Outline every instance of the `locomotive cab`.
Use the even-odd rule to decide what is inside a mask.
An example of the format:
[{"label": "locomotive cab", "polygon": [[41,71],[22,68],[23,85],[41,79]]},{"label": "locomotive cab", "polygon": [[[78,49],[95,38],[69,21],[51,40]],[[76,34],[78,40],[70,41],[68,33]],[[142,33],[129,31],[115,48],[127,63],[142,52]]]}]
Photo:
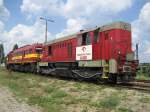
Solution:
[{"label": "locomotive cab", "polygon": [[134,52],[132,51],[131,38],[131,25],[127,23],[121,22],[118,22],[103,26],[99,28],[94,29],[90,31],[84,32],[81,33],[83,34],[79,36],[78,41],[78,45],[76,48],[76,60],[77,60],[79,64],[79,68],[83,69],[84,67],[85,71],[90,70],[96,70],[92,73],[97,74],[99,74],[100,78],[108,81],[121,82],[127,82],[133,80],[135,76],[138,63],[138,62],[134,57]]}]

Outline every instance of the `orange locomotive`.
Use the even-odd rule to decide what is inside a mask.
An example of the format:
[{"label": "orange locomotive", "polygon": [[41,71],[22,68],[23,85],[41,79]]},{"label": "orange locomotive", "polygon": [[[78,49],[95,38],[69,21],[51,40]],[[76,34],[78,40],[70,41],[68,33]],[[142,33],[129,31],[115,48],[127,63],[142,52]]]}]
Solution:
[{"label": "orange locomotive", "polygon": [[37,62],[39,62],[41,58],[42,54],[42,44],[40,44],[36,43],[38,44],[28,45],[24,46],[13,51],[11,51],[7,57],[7,68],[10,69],[14,70],[15,71],[33,72],[37,72]]}]

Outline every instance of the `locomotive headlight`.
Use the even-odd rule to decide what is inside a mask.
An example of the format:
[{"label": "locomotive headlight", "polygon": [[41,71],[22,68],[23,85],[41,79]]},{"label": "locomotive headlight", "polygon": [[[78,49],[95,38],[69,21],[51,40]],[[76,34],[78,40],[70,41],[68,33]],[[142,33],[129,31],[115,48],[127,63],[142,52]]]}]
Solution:
[{"label": "locomotive headlight", "polygon": [[130,53],[129,52],[126,56],[126,60],[129,61],[133,61],[135,56],[134,52]]},{"label": "locomotive headlight", "polygon": [[131,72],[131,66],[123,66],[123,72]]}]

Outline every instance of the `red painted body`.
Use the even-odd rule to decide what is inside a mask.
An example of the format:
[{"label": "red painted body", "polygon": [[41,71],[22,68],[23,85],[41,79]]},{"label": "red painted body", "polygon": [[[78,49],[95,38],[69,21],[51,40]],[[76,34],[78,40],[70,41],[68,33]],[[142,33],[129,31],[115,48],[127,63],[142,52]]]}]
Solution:
[{"label": "red painted body", "polygon": [[[36,49],[39,48],[37,49],[42,49],[42,44],[35,44],[31,45],[27,45],[22,47],[10,52],[8,56],[8,59],[7,64],[23,63],[30,63],[37,62],[41,57],[40,56],[38,57],[35,55],[37,54]],[[41,51],[40,55],[42,53]],[[27,55],[29,56],[26,56]]]},{"label": "red painted body", "polygon": [[[8,54],[8,59],[7,63],[9,68],[9,64],[11,64],[11,68],[15,70],[22,69],[22,71],[28,71],[31,67],[33,68],[32,71],[41,72],[50,74],[51,72],[56,70],[59,69],[59,70],[66,69],[63,71],[68,71],[75,74],[81,78],[80,72],[82,72],[85,76],[87,71],[92,72],[93,76],[97,76],[98,73],[101,78],[106,78],[116,81],[118,77],[122,80],[124,78],[125,80],[134,78],[135,76],[138,64],[138,60],[134,60],[134,53],[132,50],[131,29],[131,25],[127,23],[121,22],[117,22],[112,24],[94,28],[94,29],[89,30],[81,31],[73,35],[58,39],[43,44],[35,44],[23,47],[13,51]],[[40,48],[42,49],[42,53],[37,53],[35,49]],[[85,54],[77,54],[79,53],[83,51],[83,53],[86,48],[87,50]],[[30,63],[30,67],[29,65],[21,66],[25,63]],[[31,50],[31,52],[26,55],[26,51],[28,51]],[[26,67],[29,68],[28,70],[23,69]],[[14,57],[16,56],[22,56],[22,58],[19,57]],[[68,78],[72,75],[67,75]],[[17,58],[13,60],[13,57]],[[33,63],[35,67],[32,67]],[[39,54],[41,55],[36,55],[34,54]],[[19,63],[20,65],[15,65]],[[78,56],[80,56],[79,60]],[[90,76],[90,72],[88,75]],[[66,72],[65,75],[67,74]]]},{"label": "red painted body", "polygon": [[[99,32],[98,41],[97,43],[94,43],[94,32],[92,31],[90,31],[91,45],[92,45],[93,53],[93,59],[91,60],[98,60],[103,59],[108,60],[113,58],[117,60],[118,58],[118,52],[120,51],[122,59],[123,58],[125,58],[127,53],[131,53],[133,52],[131,48],[131,32],[126,30],[118,29],[114,29],[112,30],[103,32]],[[76,47],[78,47],[78,40],[80,37],[80,35],[79,35],[75,37],[74,38],[59,42],[51,44],[50,44],[43,46],[43,54],[42,61],[45,62],[65,62],[76,61]],[[72,55],[70,58],[69,55],[68,48],[68,44],[71,44],[72,46]],[[48,53],[48,46],[52,46],[52,55],[49,56]],[[106,36],[107,33],[107,38]]]}]

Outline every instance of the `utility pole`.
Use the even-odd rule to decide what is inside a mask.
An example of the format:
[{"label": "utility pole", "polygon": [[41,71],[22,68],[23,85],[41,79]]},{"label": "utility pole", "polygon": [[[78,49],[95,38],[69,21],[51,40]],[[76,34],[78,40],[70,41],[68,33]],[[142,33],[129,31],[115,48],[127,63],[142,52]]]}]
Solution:
[{"label": "utility pole", "polygon": [[137,61],[139,57],[138,56],[138,48],[139,44],[137,42],[136,44],[136,59]]},{"label": "utility pole", "polygon": [[40,17],[41,20],[44,20],[46,25],[45,30],[45,44],[47,41],[47,29],[48,31],[47,24],[49,22],[54,22],[54,21],[47,18]]}]

